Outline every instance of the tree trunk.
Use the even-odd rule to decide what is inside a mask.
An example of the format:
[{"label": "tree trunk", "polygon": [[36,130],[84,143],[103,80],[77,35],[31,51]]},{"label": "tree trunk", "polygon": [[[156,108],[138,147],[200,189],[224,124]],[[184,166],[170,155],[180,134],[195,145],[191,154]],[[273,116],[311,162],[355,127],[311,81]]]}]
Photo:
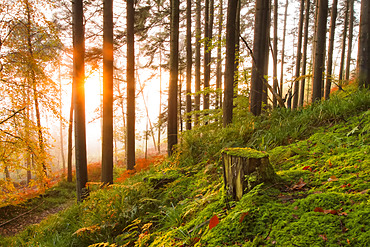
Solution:
[{"label": "tree trunk", "polygon": [[218,25],[217,53],[217,58],[216,77],[216,109],[218,109],[222,107],[222,93],[218,92],[221,90],[222,78],[222,66],[221,49],[222,45],[221,44],[222,40],[222,36],[223,14],[223,0],[220,0],[219,5]]},{"label": "tree trunk", "polygon": [[209,19],[209,1],[211,0],[205,0],[205,8],[204,21],[205,19],[204,28],[204,79],[204,89],[203,110],[208,110],[209,108],[209,95],[208,91],[210,86],[210,57],[211,53],[209,51],[211,39],[209,30],[210,26]]},{"label": "tree trunk", "polygon": [[[201,0],[196,0],[196,37],[195,58],[195,111],[199,111],[200,109],[200,93],[199,95],[200,89],[200,85],[201,75],[200,71],[201,67],[201,50],[200,52],[201,46],[201,42],[200,44],[201,36]],[[195,119],[195,125],[199,125],[199,114],[196,114]]]},{"label": "tree trunk", "polygon": [[331,13],[330,29],[329,34],[328,59],[327,57],[327,74],[325,90],[325,95],[324,95],[326,100],[329,99],[330,92],[331,88],[331,82],[333,77],[332,72],[333,52],[334,47],[335,29],[337,13],[337,0],[333,0],[332,8]]},{"label": "tree trunk", "polygon": [[225,68],[224,91],[223,114],[223,126],[225,127],[231,123],[232,123],[233,109],[233,101],[234,79],[234,72],[235,66],[234,68],[235,56],[235,29],[238,0],[229,0],[228,3],[227,13],[226,36],[226,61]]},{"label": "tree trunk", "polygon": [[101,182],[104,184],[113,184],[113,0],[103,0],[103,20],[104,18],[103,27],[103,109],[102,154],[102,167]]},{"label": "tree trunk", "polygon": [[134,12],[135,14],[134,5],[134,0],[127,0],[127,129],[126,133],[127,137],[126,148],[127,170],[133,170],[135,165],[135,60],[134,37]]},{"label": "tree trunk", "polygon": [[159,73],[160,78],[159,79],[159,113],[158,117],[159,121],[158,132],[158,154],[162,153],[161,152],[161,130],[162,122],[161,124],[162,106],[161,108],[162,100],[162,66],[161,68],[162,60],[162,52],[160,48],[160,55],[159,53],[160,58]]},{"label": "tree trunk", "polygon": [[71,104],[70,108],[70,112],[68,126],[68,141],[67,160],[67,180],[68,182],[72,182],[72,150],[72,140],[73,122],[74,104],[74,89],[72,88]]},{"label": "tree trunk", "polygon": [[300,71],[302,54],[301,52],[302,48],[302,34],[303,30],[304,14],[304,0],[301,0],[300,12],[299,23],[298,35],[297,52],[295,72],[294,90],[293,97],[293,106],[292,104],[293,109],[296,109],[298,105],[299,93],[299,81],[298,79],[300,75]]},{"label": "tree trunk", "polygon": [[85,43],[83,17],[83,0],[74,0],[72,9],[73,23],[73,68],[74,86],[73,90],[75,91],[74,96],[75,130],[75,149],[77,192],[77,199],[79,202],[83,200],[86,193],[86,184],[88,180],[87,171],[86,142],[85,113],[85,99],[84,82],[85,74],[84,65]]},{"label": "tree trunk", "polygon": [[352,51],[353,35],[354,16],[354,0],[349,0],[349,23],[348,42],[347,56],[346,67],[345,79],[348,83],[350,77],[350,73],[351,55]]},{"label": "tree trunk", "polygon": [[328,0],[319,0],[318,18],[317,25],[316,39],[317,41],[315,53],[313,77],[312,101],[313,102],[321,100],[323,75],[324,65],[324,55],[326,39],[326,27],[328,7]]},{"label": "tree trunk", "polygon": [[241,0],[238,0],[236,15],[235,26],[235,53],[234,72],[234,80],[233,97],[236,98],[238,93],[239,75],[240,54],[240,46],[239,42],[240,32],[240,18],[241,4]]},{"label": "tree trunk", "polygon": [[346,45],[347,33],[348,21],[349,3],[350,0],[346,0],[346,10],[344,20],[344,27],[342,43],[342,50],[340,63],[339,78],[339,88],[340,90],[343,83],[344,75],[344,65],[345,59]]},{"label": "tree trunk", "polygon": [[191,93],[192,68],[192,45],[191,41],[192,37],[191,30],[191,0],[187,0],[186,19],[186,23],[187,27],[186,28],[186,59],[187,63],[186,68],[186,128],[187,130],[191,130],[192,124],[191,120],[191,116],[190,114],[192,110]]},{"label": "tree trunk", "polygon": [[178,107],[177,101],[178,79],[178,59],[179,27],[179,0],[171,0],[171,18],[170,53],[170,60],[169,64],[170,70],[169,91],[168,102],[168,127],[167,131],[168,149],[168,156],[172,156],[174,150],[174,146],[178,143],[177,134],[177,105]]},{"label": "tree trunk", "polygon": [[252,67],[251,85],[250,96],[250,112],[257,116],[261,114],[262,106],[263,95],[264,82],[265,78],[266,60],[266,52],[268,53],[269,32],[270,16],[269,4],[269,0],[257,0],[256,4],[255,21],[254,39],[253,52],[254,57]]},{"label": "tree trunk", "polygon": [[59,87],[59,105],[60,123],[60,147],[62,163],[63,175],[64,178],[66,170],[65,161],[64,149],[63,130],[63,126],[62,107],[63,106],[62,99],[62,83],[61,79],[60,62],[58,65],[58,73]]},{"label": "tree trunk", "polygon": [[[307,59],[308,38],[309,23],[310,15],[309,16],[310,8],[310,0],[306,0],[305,17],[304,39],[303,46],[302,71],[302,75],[306,75]],[[305,88],[305,83],[306,79],[304,77],[301,82],[300,93],[300,97],[299,106],[302,107],[303,107],[304,102]]]},{"label": "tree trunk", "polygon": [[33,92],[33,96],[35,109],[36,120],[38,136],[39,148],[39,155],[38,159],[42,168],[42,172],[39,176],[42,182],[43,180],[42,176],[47,176],[47,170],[45,160],[46,158],[45,147],[41,123],[41,119],[39,105],[39,99],[37,87],[37,84],[35,68],[36,64],[34,58],[31,29],[31,8],[28,0],[25,0],[25,4],[27,15],[27,43],[28,47],[27,47],[29,54],[29,66],[30,66],[29,70],[31,78],[31,83],[32,83],[31,87]]},{"label": "tree trunk", "polygon": [[359,38],[358,51],[359,51],[358,55],[357,64],[359,87],[370,88],[370,35],[369,37],[370,31],[370,2],[367,0],[361,0],[361,10],[360,25]]},{"label": "tree trunk", "polygon": [[[277,71],[277,63],[278,43],[278,0],[274,0],[274,27],[273,50],[273,90],[276,92],[278,92],[278,88]],[[276,108],[277,106],[277,100],[275,96],[273,96],[273,108]]]},{"label": "tree trunk", "polygon": [[290,1],[286,0],[284,18],[284,22],[282,47],[281,58],[281,65],[280,82],[280,97],[283,97],[283,86],[284,72],[285,54],[286,33],[287,19],[287,15],[289,2]]}]

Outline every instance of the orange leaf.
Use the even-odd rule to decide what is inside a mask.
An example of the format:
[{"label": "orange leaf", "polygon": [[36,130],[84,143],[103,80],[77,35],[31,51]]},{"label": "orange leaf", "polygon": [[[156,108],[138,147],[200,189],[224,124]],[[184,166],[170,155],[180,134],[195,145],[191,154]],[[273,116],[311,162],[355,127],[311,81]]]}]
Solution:
[{"label": "orange leaf", "polygon": [[218,225],[219,221],[219,219],[217,215],[214,215],[210,220],[209,224],[209,228],[210,230],[214,227]]},{"label": "orange leaf", "polygon": [[301,170],[308,170],[310,167],[311,166],[306,166]]},{"label": "orange leaf", "polygon": [[249,214],[249,212],[244,212],[243,214],[242,212],[239,222],[242,223],[243,219],[244,221],[245,216]]},{"label": "orange leaf", "polygon": [[321,235],[320,233],[319,237],[320,237],[325,241],[327,241],[328,240],[326,236],[326,234]]},{"label": "orange leaf", "polygon": [[338,181],[338,178],[334,175],[330,176],[331,177],[327,180],[330,182],[331,181]]},{"label": "orange leaf", "polygon": [[323,214],[324,210],[322,208],[318,207],[317,206],[314,210],[314,212],[322,212]]}]

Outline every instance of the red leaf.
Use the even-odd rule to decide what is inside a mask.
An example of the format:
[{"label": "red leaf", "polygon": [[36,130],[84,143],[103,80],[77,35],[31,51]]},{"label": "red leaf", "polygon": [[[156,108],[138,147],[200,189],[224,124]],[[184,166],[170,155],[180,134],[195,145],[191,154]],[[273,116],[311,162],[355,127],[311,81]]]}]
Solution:
[{"label": "red leaf", "polygon": [[249,214],[249,212],[244,212],[243,214],[242,212],[239,222],[242,223],[243,219],[244,221],[245,216]]},{"label": "red leaf", "polygon": [[324,210],[322,208],[318,207],[317,206],[314,210],[314,212],[320,212],[324,213]]},{"label": "red leaf", "polygon": [[210,220],[209,224],[209,228],[210,230],[214,227],[218,225],[219,221],[219,219],[217,215],[214,215]]},{"label": "red leaf", "polygon": [[308,170],[310,167],[311,166],[306,166],[301,170]]},{"label": "red leaf", "polygon": [[338,214],[337,210],[324,210],[324,213],[327,214],[333,214],[334,215]]},{"label": "red leaf", "polygon": [[327,238],[325,234],[321,235],[320,233],[319,237],[320,237],[325,241],[327,241]]}]

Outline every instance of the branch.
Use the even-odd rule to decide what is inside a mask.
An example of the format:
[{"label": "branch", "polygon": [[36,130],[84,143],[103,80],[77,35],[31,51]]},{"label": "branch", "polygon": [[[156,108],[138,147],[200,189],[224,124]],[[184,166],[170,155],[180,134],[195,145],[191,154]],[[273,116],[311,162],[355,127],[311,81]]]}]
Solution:
[{"label": "branch", "polygon": [[13,218],[7,221],[0,224],[0,228],[1,227],[21,217],[31,212],[41,206],[44,203],[40,203],[40,204],[33,208]]},{"label": "branch", "polygon": [[26,107],[24,107],[16,111],[10,116],[6,118],[6,119],[1,121],[0,124],[2,124],[10,119],[20,112],[24,110]]},{"label": "branch", "polygon": [[[285,108],[285,107],[284,103],[282,99],[273,89],[269,84],[264,77],[260,72],[258,68],[256,69],[259,76],[261,77],[262,81],[264,84],[276,98],[278,102],[280,107]],[[240,36],[242,40],[248,49],[252,58],[254,63],[256,64],[256,62],[254,57],[253,52],[246,41],[242,36]]]}]

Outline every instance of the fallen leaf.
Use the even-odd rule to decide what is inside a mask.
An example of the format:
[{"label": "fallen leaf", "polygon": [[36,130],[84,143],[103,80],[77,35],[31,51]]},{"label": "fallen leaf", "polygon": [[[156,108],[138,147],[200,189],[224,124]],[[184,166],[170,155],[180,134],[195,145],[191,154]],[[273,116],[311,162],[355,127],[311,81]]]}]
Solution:
[{"label": "fallen leaf", "polygon": [[294,190],[301,190],[306,184],[303,180],[303,178],[300,178],[298,182],[294,185],[293,185],[291,189]]},{"label": "fallen leaf", "polygon": [[297,215],[293,214],[292,213],[292,217],[298,220],[299,218]]},{"label": "fallen leaf", "polygon": [[296,206],[295,205],[294,210],[298,210],[298,206]]},{"label": "fallen leaf", "polygon": [[311,167],[309,166],[305,166],[305,168],[304,166],[302,170],[307,170]]},{"label": "fallen leaf", "polygon": [[345,212],[342,212],[337,215],[342,215],[346,216],[349,215]]},{"label": "fallen leaf", "polygon": [[246,215],[247,216],[249,213],[250,212],[246,212],[242,213],[240,218],[239,221],[241,224],[244,219]]},{"label": "fallen leaf", "polygon": [[210,230],[214,227],[218,225],[219,221],[219,219],[217,215],[214,215],[210,220],[209,224],[209,228]]},{"label": "fallen leaf", "polygon": [[325,234],[321,235],[320,233],[319,237],[320,237],[325,241],[327,241],[328,240]]},{"label": "fallen leaf", "polygon": [[350,244],[350,242],[348,238],[347,237],[347,242],[349,246]]},{"label": "fallen leaf", "polygon": [[314,210],[314,212],[320,212],[324,213],[324,210],[322,208],[318,207],[317,206]]},{"label": "fallen leaf", "polygon": [[324,213],[329,214],[327,213],[335,215],[338,214],[337,210],[324,210]]},{"label": "fallen leaf", "polygon": [[329,182],[334,181],[338,181],[338,178],[334,175],[330,176],[330,178],[328,180]]}]

